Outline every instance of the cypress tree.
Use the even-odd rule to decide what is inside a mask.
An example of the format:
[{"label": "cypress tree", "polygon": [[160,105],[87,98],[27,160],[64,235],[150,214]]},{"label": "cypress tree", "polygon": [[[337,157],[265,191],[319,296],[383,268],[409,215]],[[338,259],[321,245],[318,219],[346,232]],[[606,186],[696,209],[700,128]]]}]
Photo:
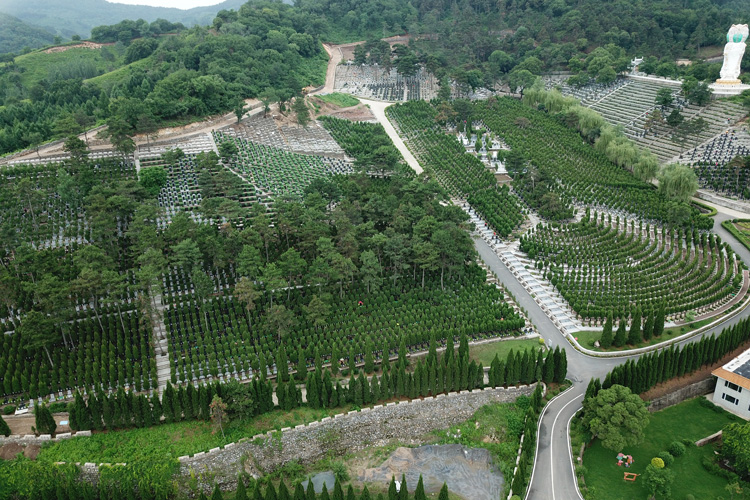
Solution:
[{"label": "cypress tree", "polygon": [[7,423],[1,415],[0,418],[0,435],[7,437],[11,434],[11,431]]},{"label": "cypress tree", "polygon": [[438,500],[449,500],[449,494],[448,490],[447,485],[448,484],[444,483],[439,493]]},{"label": "cypress tree", "polygon": [[656,314],[654,319],[653,334],[656,337],[660,337],[664,330],[665,320],[665,304],[662,302]]},{"label": "cypress tree", "polygon": [[348,360],[348,370],[351,376],[355,373],[356,369],[356,363],[355,354],[353,346],[350,346]]},{"label": "cypress tree", "polygon": [[323,364],[322,360],[318,346],[316,346],[314,350],[314,358],[315,370],[318,372],[322,372]]},{"label": "cypress tree", "polygon": [[433,330],[430,334],[428,354],[427,357],[427,365],[437,362],[437,344],[434,331]]},{"label": "cypress tree", "polygon": [[535,365],[534,376],[534,380],[539,383],[542,379],[542,374],[544,359],[543,353],[540,348],[537,353],[537,357]]},{"label": "cypress tree", "polygon": [[195,419],[196,415],[196,408],[195,403],[197,400],[197,394],[195,388],[192,384],[188,384],[187,388],[185,392],[185,400],[183,406],[183,411],[185,415],[185,420],[191,420]]},{"label": "cypress tree", "polygon": [[306,500],[316,500],[316,495],[314,490],[314,486],[312,481],[308,481],[308,484],[306,490]]},{"label": "cypress tree", "polygon": [[565,379],[567,372],[567,357],[566,352],[563,348],[562,350],[556,348],[555,371],[555,382],[562,383]]},{"label": "cypress tree", "polygon": [[613,345],[616,347],[620,347],[624,346],[626,339],[627,334],[626,331],[626,323],[624,319],[620,319],[619,325],[614,338]]},{"label": "cypress tree", "polygon": [[[363,488],[362,494],[360,496],[360,500],[371,500],[371,496],[368,489],[366,485]],[[322,496],[320,500],[324,500],[322,498]]]},{"label": "cypress tree", "polygon": [[407,358],[407,353],[408,353],[405,341],[405,335],[402,334],[399,346],[398,361],[399,365],[407,366],[408,363]]},{"label": "cypress tree", "polygon": [[92,426],[93,430],[102,430],[104,427],[102,419],[103,418],[102,411],[102,405],[101,401],[103,396],[100,390],[97,394],[91,393],[90,392],[87,404],[90,413]]},{"label": "cypress tree", "polygon": [[353,486],[350,484],[347,489],[347,493],[346,498],[348,500],[356,500],[356,496],[353,489]]},{"label": "cypress tree", "polygon": [[159,399],[157,391],[154,391],[151,398],[151,408],[152,420],[154,424],[159,424],[163,415],[163,408]]},{"label": "cypress tree", "polygon": [[468,359],[469,353],[469,347],[468,338],[465,332],[461,333],[459,347],[458,351],[459,359],[462,360]]},{"label": "cypress tree", "polygon": [[600,346],[605,349],[611,347],[613,341],[612,328],[612,314],[611,311],[608,315],[604,325],[602,335],[600,341]]},{"label": "cypress tree", "polygon": [[340,353],[339,348],[337,342],[333,342],[332,349],[330,365],[330,369],[333,375],[338,375],[339,371],[339,367]]},{"label": "cypress tree", "polygon": [[427,500],[426,494],[425,493],[422,475],[420,473],[420,475],[417,486],[414,493],[414,500]]},{"label": "cypress tree", "polygon": [[175,420],[180,421],[183,419],[184,409],[184,405],[186,402],[186,392],[184,387],[180,386],[173,394],[174,400]]},{"label": "cypress tree", "polygon": [[374,373],[374,362],[372,341],[368,338],[366,342],[365,350],[364,369],[365,373],[370,374]]},{"label": "cypress tree", "polygon": [[111,395],[103,395],[102,399],[103,417],[104,424],[106,428],[111,430],[114,429],[115,425],[114,411],[112,397]]},{"label": "cypress tree", "polygon": [[450,330],[447,335],[446,342],[446,349],[443,356],[443,361],[446,366],[454,356],[454,342],[453,335]]},{"label": "cypress tree", "polygon": [[297,351],[296,377],[295,377],[297,381],[302,382],[304,381],[307,375],[307,371],[306,360],[304,351],[300,345]]},{"label": "cypress tree", "polygon": [[445,386],[446,392],[453,392],[454,382],[453,378],[455,369],[454,368],[455,362],[455,358],[451,357],[446,366],[445,381],[446,379]]},{"label": "cypress tree", "polygon": [[279,485],[278,495],[277,496],[278,500],[291,500],[291,496],[284,481],[281,481]]},{"label": "cypress tree", "polygon": [[649,312],[646,318],[643,329],[643,340],[648,341],[653,337],[654,323],[654,316],[653,312]]},{"label": "cypress tree", "polygon": [[388,499],[391,500],[398,500],[398,493],[396,487],[395,481],[395,477],[393,475],[390,483],[388,491]]},{"label": "cypress tree", "polygon": [[[285,383],[289,380],[288,365],[288,358],[285,346],[283,345],[277,350],[276,361],[277,377],[280,376]],[[208,417],[202,417],[205,419]]]},{"label": "cypress tree", "polygon": [[498,373],[497,373],[499,366],[499,357],[497,353],[496,353],[490,365],[490,368],[488,374],[489,387],[497,387]]},{"label": "cypress tree", "polygon": [[35,403],[34,408],[35,424],[37,432],[41,434],[47,434],[54,435],[57,425],[48,407],[44,403],[40,404]]},{"label": "cypress tree", "polygon": [[370,381],[371,385],[372,403],[376,403],[381,400],[380,388],[379,379],[377,376],[373,376]]},{"label": "cypress tree", "polygon": [[173,422],[175,420],[174,397],[174,390],[170,382],[168,381],[165,389],[162,396],[162,403],[164,415],[166,422],[169,423]]},{"label": "cypress tree", "polygon": [[216,483],[211,497],[211,500],[223,500],[223,496],[218,484],[219,483]]},{"label": "cypress tree", "polygon": [[277,500],[277,495],[274,484],[270,482],[269,483],[265,492],[265,500]]},{"label": "cypress tree", "polygon": [[545,359],[544,369],[543,374],[543,381],[546,383],[552,383],[554,379],[554,356],[553,351],[549,351]]},{"label": "cypress tree", "polygon": [[390,369],[390,354],[389,345],[386,339],[384,341],[382,349],[381,362],[381,368],[384,373],[388,372]]},{"label": "cypress tree", "polygon": [[337,478],[335,481],[334,487],[333,496],[332,500],[344,500],[344,496],[343,492],[342,487],[339,480]]},{"label": "cypress tree", "polygon": [[444,379],[444,364],[440,361],[436,366],[436,385],[435,394],[439,394],[445,392]]},{"label": "cypress tree", "polygon": [[401,485],[400,483],[399,496],[399,500],[408,500],[409,495],[408,494],[408,488],[406,479],[404,474],[402,472]]},{"label": "cypress tree", "polygon": [[298,483],[295,489],[295,494],[294,492],[293,500],[305,500],[306,498],[304,489],[300,482]]},{"label": "cypress tree", "polygon": [[238,482],[235,496],[235,500],[248,500],[245,485],[243,480],[241,476],[238,476]]},{"label": "cypress tree", "polygon": [[591,398],[595,397],[597,394],[597,392],[595,380],[599,380],[591,378],[586,390],[584,398],[584,402],[588,401]]},{"label": "cypress tree", "polygon": [[330,500],[330,498],[325,481],[323,484],[321,493],[318,500]]},{"label": "cypress tree", "polygon": [[533,371],[532,358],[530,357],[529,350],[525,349],[523,355],[521,365],[521,375],[520,379],[523,384],[527,384],[531,383],[533,375]]},{"label": "cypress tree", "polygon": [[632,321],[627,341],[629,345],[635,345],[642,341],[641,326],[641,322],[642,316],[640,308],[636,308]]},{"label": "cypress tree", "polygon": [[278,380],[276,388],[276,393],[278,405],[280,409],[287,411],[291,409],[288,405],[286,401],[287,391],[286,385],[282,380]]}]

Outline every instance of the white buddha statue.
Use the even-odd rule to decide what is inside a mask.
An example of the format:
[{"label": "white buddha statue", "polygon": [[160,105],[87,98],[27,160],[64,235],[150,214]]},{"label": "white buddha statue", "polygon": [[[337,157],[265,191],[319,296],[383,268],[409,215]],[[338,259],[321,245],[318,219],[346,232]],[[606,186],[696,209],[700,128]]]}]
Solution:
[{"label": "white buddha statue", "polygon": [[747,23],[742,25],[732,25],[727,35],[727,42],[724,49],[724,59],[720,74],[720,79],[715,83],[727,85],[735,85],[740,83],[739,77],[741,61],[745,51],[746,46],[745,41],[747,40],[749,32]]}]

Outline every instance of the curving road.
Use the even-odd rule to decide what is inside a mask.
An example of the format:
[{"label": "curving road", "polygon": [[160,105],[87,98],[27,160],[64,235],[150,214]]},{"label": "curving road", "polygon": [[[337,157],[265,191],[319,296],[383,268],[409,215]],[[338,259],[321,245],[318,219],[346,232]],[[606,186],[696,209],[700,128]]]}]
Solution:
[{"label": "curving road", "polygon": [[[525,309],[538,330],[553,348],[558,346],[566,351],[568,363],[568,378],[574,382],[569,389],[551,401],[545,408],[540,419],[537,446],[537,452],[526,500],[583,500],[579,492],[573,466],[569,437],[569,428],[571,420],[582,407],[583,396],[591,378],[603,379],[614,367],[640,355],[625,355],[614,358],[602,358],[590,356],[577,351],[566,339],[528,292],[508,269],[487,242],[480,238],[474,238],[475,246],[482,259],[514,296],[518,304]],[[390,103],[359,99],[369,106],[407,162],[418,174],[423,170],[385,115],[385,109]],[[750,252],[720,225],[722,221],[748,215],[700,200],[705,204],[715,207],[719,213],[714,217],[714,232],[722,238],[745,263],[750,263]],[[750,316],[750,307],[741,313],[702,333],[678,343],[682,345],[700,340],[703,336],[720,333],[723,328],[736,324],[740,320]]]}]

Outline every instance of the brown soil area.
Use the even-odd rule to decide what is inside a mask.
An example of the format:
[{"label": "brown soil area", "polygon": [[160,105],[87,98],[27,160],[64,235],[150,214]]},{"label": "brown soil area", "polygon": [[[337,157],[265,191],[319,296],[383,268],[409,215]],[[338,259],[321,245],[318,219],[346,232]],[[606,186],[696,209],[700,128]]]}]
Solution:
[{"label": "brown soil area", "polygon": [[34,461],[40,452],[40,446],[35,444],[23,445],[16,443],[9,443],[0,447],[0,459],[5,460],[13,460],[20,452],[27,458]]},{"label": "brown soil area", "polygon": [[[27,415],[11,416],[5,416],[4,418],[10,428],[12,435],[29,435],[33,434],[31,427],[35,425],[35,420],[33,414],[25,414]],[[54,413],[53,418],[58,425],[56,431],[58,433],[62,433],[71,432],[69,425],[60,426],[60,422],[69,420],[67,413]]]},{"label": "brown soil area", "polygon": [[80,48],[92,49],[93,50],[99,49],[106,45],[115,45],[112,43],[107,43],[103,44],[86,41],[75,45],[60,46],[48,48],[43,52],[48,53],[57,53],[64,52],[71,49]]},{"label": "brown soil area", "polygon": [[376,121],[376,119],[368,107],[361,103],[355,106],[343,108],[331,103],[326,102],[314,96],[310,96],[309,99],[317,105],[319,110],[315,115],[316,118],[320,116],[331,116],[352,121]]},{"label": "brown soil area", "polygon": [[710,377],[713,370],[722,366],[746,350],[750,347],[750,342],[747,342],[735,350],[727,354],[716,363],[712,365],[705,367],[691,374],[678,378],[672,379],[656,386],[645,393],[641,394],[641,398],[646,401],[655,399]]}]

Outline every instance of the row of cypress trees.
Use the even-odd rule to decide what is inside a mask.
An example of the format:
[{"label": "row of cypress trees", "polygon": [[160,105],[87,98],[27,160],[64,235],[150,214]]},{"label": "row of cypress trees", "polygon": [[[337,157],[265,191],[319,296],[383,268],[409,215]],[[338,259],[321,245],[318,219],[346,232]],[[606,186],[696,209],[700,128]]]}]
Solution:
[{"label": "row of cypress trees", "polygon": [[660,337],[664,331],[665,319],[665,307],[663,303],[656,312],[647,311],[643,321],[643,315],[639,307],[634,313],[629,332],[627,329],[627,319],[620,319],[617,331],[613,334],[613,318],[611,313],[607,316],[600,341],[600,346],[606,349],[612,346],[621,347],[627,344],[632,346],[644,341],[648,341],[654,337]]}]

